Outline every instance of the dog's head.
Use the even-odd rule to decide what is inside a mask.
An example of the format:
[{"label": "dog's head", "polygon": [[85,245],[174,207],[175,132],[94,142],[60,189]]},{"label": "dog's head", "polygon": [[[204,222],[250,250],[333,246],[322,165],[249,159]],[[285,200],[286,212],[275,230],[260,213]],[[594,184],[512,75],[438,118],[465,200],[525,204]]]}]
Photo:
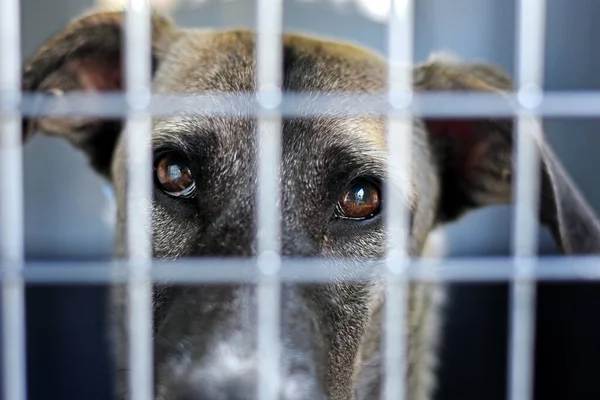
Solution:
[{"label": "dog's head", "polygon": [[[383,189],[386,181],[386,156],[385,119],[378,116],[331,116],[286,118],[283,123],[281,194],[283,256],[302,257],[381,258],[385,253]],[[255,253],[256,171],[256,119],[243,117],[208,117],[185,113],[154,119],[151,144],[155,155],[152,207],[153,252],[158,259],[206,256],[251,256]],[[256,377],[256,298],[252,286],[207,285],[203,286],[157,286],[154,293],[155,360],[156,390],[159,399],[251,399]],[[453,220],[468,210],[490,204],[510,202],[512,194],[512,131],[510,121],[464,119],[415,121],[409,192],[402,195],[411,211],[409,254],[419,256],[429,233],[438,224]],[[350,398],[362,358],[361,349],[380,291],[376,284],[284,285],[282,292],[282,399]],[[161,15],[152,16],[153,91],[158,92],[247,92],[255,90],[254,35],[242,30],[220,31],[179,29]],[[23,90],[49,92],[123,90],[121,47],[123,16],[120,12],[94,13],[76,21],[45,43],[24,67]],[[283,53],[284,91],[382,93],[386,87],[386,63],[377,55],[352,45],[296,35],[285,35]],[[91,118],[42,118],[23,121],[25,136],[38,130],[65,138],[88,155],[94,168],[113,182],[118,198],[118,243],[124,243],[126,168],[122,121]],[[545,145],[540,143],[543,161],[542,216],[565,251],[586,251],[598,245],[597,229],[587,218],[589,210]],[[417,67],[414,74],[417,90],[496,90],[510,88],[510,79],[487,65],[431,60]]]}]

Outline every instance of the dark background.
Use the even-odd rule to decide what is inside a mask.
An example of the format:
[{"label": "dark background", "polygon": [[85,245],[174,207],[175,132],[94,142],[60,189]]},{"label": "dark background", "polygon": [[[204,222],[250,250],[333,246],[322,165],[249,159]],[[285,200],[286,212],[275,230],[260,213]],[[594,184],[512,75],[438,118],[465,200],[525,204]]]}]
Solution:
[{"label": "dark background", "polygon": [[[61,141],[38,135],[27,145],[25,150],[26,248],[28,259],[109,259],[112,248],[113,203],[108,185],[91,172],[83,156]],[[29,399],[93,400],[109,398],[111,378],[104,341],[104,288],[97,286],[37,287],[27,289],[27,304]],[[465,285],[452,285],[444,337],[439,400],[493,400],[506,398],[508,293],[506,285]],[[600,307],[600,291],[593,287],[570,288],[565,285],[545,286],[539,290],[537,322],[536,399],[558,399],[600,398],[600,385],[596,383],[595,360],[600,357],[600,327],[595,316]],[[432,50],[449,49],[466,58],[474,58],[497,64],[510,72],[514,71],[515,3],[509,0],[416,0],[416,60],[423,60]],[[595,44],[600,32],[598,20],[600,2],[592,0],[548,0],[545,88],[552,90],[594,90],[600,87],[600,54]],[[352,40],[385,52],[386,23],[369,18],[353,5],[332,1],[293,1],[285,1],[285,28]],[[555,150],[595,210],[600,210],[600,188],[595,175],[599,164],[594,155],[600,146],[599,121],[595,119],[555,119],[544,122],[546,133]],[[495,207],[473,213],[447,229],[450,256],[501,255],[510,252],[511,207]],[[93,4],[92,0],[22,0],[23,56],[28,56],[50,35]],[[254,26],[253,1],[192,1],[176,7],[175,19],[185,26]],[[553,248],[545,231],[540,231],[542,252],[551,253]]]}]

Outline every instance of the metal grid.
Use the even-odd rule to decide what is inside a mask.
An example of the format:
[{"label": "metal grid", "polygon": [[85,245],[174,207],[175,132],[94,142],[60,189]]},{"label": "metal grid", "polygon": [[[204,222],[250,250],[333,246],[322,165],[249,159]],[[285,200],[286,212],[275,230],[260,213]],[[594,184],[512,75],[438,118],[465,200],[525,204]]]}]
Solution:
[{"label": "metal grid", "polygon": [[258,124],[258,153],[259,157],[257,202],[258,206],[257,231],[257,265],[260,278],[258,282],[258,344],[259,378],[257,393],[259,399],[275,400],[279,398],[280,366],[280,287],[277,276],[281,265],[280,252],[280,185],[281,133],[282,123],[279,108],[281,100],[282,73],[281,69],[282,57],[282,14],[283,0],[257,0],[257,26],[260,27],[256,40],[257,80],[257,98],[260,109]]},{"label": "metal grid", "polygon": [[21,77],[20,28],[18,23],[20,16],[19,1],[0,1],[0,68],[0,186],[0,250],[0,261],[4,278],[2,282],[2,329],[3,375],[4,399],[26,400],[25,340],[25,319],[24,286],[22,275],[24,258],[23,219],[23,189],[22,170],[21,125],[21,120],[18,108],[21,85]]},{"label": "metal grid", "polygon": [[[20,92],[19,11],[19,0],[3,0],[0,4],[0,110],[1,148],[0,181],[5,189],[0,192],[2,287],[3,293],[4,399],[25,400],[24,325],[23,282],[66,283],[86,283],[127,282],[129,289],[131,351],[130,390],[134,400],[149,400],[153,397],[150,288],[152,280],[179,282],[229,282],[256,278],[259,290],[259,351],[261,370],[258,391],[261,400],[276,399],[279,353],[273,350],[279,341],[279,281],[337,281],[348,277],[333,265],[323,269],[324,260],[282,261],[279,255],[279,198],[267,194],[279,192],[279,162],[281,117],[303,111],[294,105],[302,96],[281,96],[281,0],[259,0],[257,35],[258,91],[254,111],[259,114],[259,146],[260,156],[258,202],[258,258],[254,261],[257,269],[248,269],[248,260],[218,260],[219,269],[197,268],[199,263],[211,264],[213,260],[180,261],[176,270],[152,261],[147,221],[151,184],[146,173],[150,165],[150,149],[138,143],[149,143],[151,115],[189,107],[209,113],[220,113],[213,104],[227,104],[227,110],[238,114],[233,97],[227,103],[210,100],[197,95],[191,102],[183,96],[150,96],[150,42],[149,5],[147,0],[130,0],[126,21],[126,92],[124,96],[96,96],[92,99],[69,95],[56,99]],[[409,261],[404,251],[407,237],[404,201],[396,201],[404,192],[407,179],[401,174],[392,174],[391,186],[400,190],[387,192],[389,208],[389,253],[384,263],[366,264],[353,273],[352,279],[367,279],[379,274],[387,278],[387,302],[385,328],[387,333],[385,366],[390,378],[385,380],[385,399],[404,399],[405,386],[403,380],[406,345],[404,337],[406,283],[417,280],[454,281],[482,281],[511,280],[513,284],[511,307],[510,400],[528,400],[531,395],[534,290],[531,281],[542,279],[599,279],[598,260],[590,257],[572,258],[569,266],[559,265],[560,259],[548,258],[540,261],[536,257],[537,176],[535,138],[541,116],[582,116],[599,114],[600,94],[578,93],[545,94],[541,91],[545,8],[544,0],[521,0],[518,42],[518,91],[505,99],[483,95],[433,94],[413,95],[411,81],[413,4],[411,0],[393,0],[389,23],[389,93],[386,103],[354,101],[388,115],[390,169],[405,172],[410,159],[411,117],[415,115],[488,115],[500,116],[517,115],[518,147],[513,260],[479,260]],[[23,270],[22,171],[13,167],[21,164],[20,115],[38,115],[41,109],[45,114],[70,115],[126,116],[129,178],[127,218],[128,226],[127,238],[129,262],[99,263],[42,265],[32,264]],[[336,103],[334,96],[320,99],[307,93],[313,103],[323,100],[323,106],[310,108],[325,113]],[[241,98],[240,109],[247,109],[247,98]],[[344,110],[349,113],[365,111],[357,108]],[[477,268],[483,262],[487,268]]]},{"label": "metal grid", "polygon": [[127,199],[127,232],[126,237],[130,276],[127,283],[129,333],[129,391],[132,400],[144,400],[153,398],[153,365],[151,283],[149,275],[152,255],[149,216],[152,182],[148,173],[152,168],[150,143],[151,135],[152,117],[147,111],[151,90],[151,37],[150,6],[148,0],[130,0],[127,8],[124,40],[125,50],[125,86],[129,114],[125,127],[128,172]]},{"label": "metal grid", "polygon": [[[535,289],[534,282],[528,279],[537,253],[537,220],[539,205],[540,178],[539,173],[539,156],[537,152],[538,129],[542,120],[529,110],[524,110],[518,113],[515,134],[517,139],[516,147],[519,151],[515,153],[516,172],[515,187],[515,209],[513,225],[513,247],[515,275],[521,279],[511,284],[510,309],[509,380],[509,400],[529,400],[532,396],[533,358]],[[526,109],[535,107],[542,91],[543,75],[546,0],[523,0],[519,3],[518,16],[518,30],[517,85],[519,102]]]},{"label": "metal grid", "polygon": [[385,374],[383,384],[383,399],[388,400],[404,400],[406,393],[405,379],[397,379],[406,375],[406,359],[407,335],[406,331],[408,292],[408,283],[403,275],[408,256],[406,251],[408,244],[409,212],[405,195],[409,190],[409,176],[412,145],[412,123],[411,114],[405,111],[412,98],[413,32],[413,0],[393,0],[391,4],[388,33],[388,99],[391,112],[387,119],[388,169],[388,179],[385,202],[396,206],[386,208],[388,241],[386,265],[387,266],[386,297],[383,326],[384,332],[383,350],[384,358],[383,363]]}]

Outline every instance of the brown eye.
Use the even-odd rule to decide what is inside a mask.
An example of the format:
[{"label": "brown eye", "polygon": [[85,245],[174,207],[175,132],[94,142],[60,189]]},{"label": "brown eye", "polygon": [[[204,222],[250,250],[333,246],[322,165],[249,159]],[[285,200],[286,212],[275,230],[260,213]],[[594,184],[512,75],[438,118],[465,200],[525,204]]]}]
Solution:
[{"label": "brown eye", "polygon": [[155,177],[162,190],[172,197],[191,198],[195,196],[196,192],[196,184],[190,168],[184,158],[175,153],[168,153],[159,157],[155,164]]},{"label": "brown eye", "polygon": [[381,197],[378,186],[374,183],[368,180],[361,180],[354,183],[344,191],[337,205],[336,210],[337,216],[341,218],[358,220],[367,219],[375,216],[379,212],[381,203]]}]

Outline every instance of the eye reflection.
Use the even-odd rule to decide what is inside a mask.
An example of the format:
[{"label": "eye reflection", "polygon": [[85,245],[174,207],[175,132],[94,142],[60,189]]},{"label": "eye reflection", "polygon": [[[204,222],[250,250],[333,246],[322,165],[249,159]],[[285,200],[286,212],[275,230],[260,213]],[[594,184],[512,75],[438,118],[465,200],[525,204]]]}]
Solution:
[{"label": "eye reflection", "polygon": [[339,218],[350,219],[360,220],[374,217],[379,212],[381,203],[381,197],[378,186],[369,180],[364,179],[355,182],[346,189],[342,194],[336,208],[336,213]]},{"label": "eye reflection", "polygon": [[168,153],[158,158],[155,164],[155,176],[158,184],[164,192],[173,197],[190,198],[195,196],[196,192],[196,184],[190,168],[184,158],[175,153]]}]

